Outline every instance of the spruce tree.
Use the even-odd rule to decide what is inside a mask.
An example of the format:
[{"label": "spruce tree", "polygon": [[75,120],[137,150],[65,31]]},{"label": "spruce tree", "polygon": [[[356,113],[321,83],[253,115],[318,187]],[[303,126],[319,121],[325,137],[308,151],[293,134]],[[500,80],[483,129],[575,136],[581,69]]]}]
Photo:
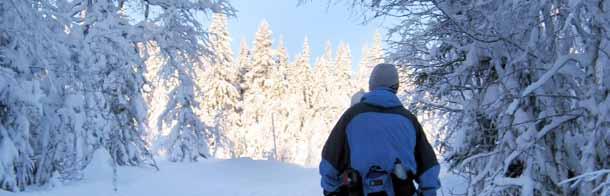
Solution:
[{"label": "spruce tree", "polygon": [[244,109],[243,120],[249,145],[247,150],[250,155],[260,158],[270,155],[273,146],[272,142],[266,138],[272,138],[271,117],[269,114],[269,105],[266,104],[271,96],[273,83],[271,76],[276,68],[273,57],[272,38],[272,33],[267,22],[262,21],[255,35],[254,45],[251,60],[249,64],[249,69],[245,76],[246,84],[246,88],[244,94]]},{"label": "spruce tree", "polygon": [[364,44],[361,50],[361,57],[357,70],[357,74],[353,81],[356,85],[356,89],[357,88],[363,91],[368,91],[368,80],[370,73],[372,70],[371,66],[369,65],[370,59],[370,49],[369,49],[367,44]]},{"label": "spruce tree", "polygon": [[[233,60],[233,56],[230,45],[231,43],[230,35],[228,31],[228,24],[227,17],[223,14],[218,13],[213,16],[211,24],[209,28],[210,49],[215,54],[204,60],[209,64],[203,77],[198,78],[201,85],[206,84],[203,93],[203,102],[202,107],[204,111],[203,115],[207,116],[208,122],[215,130],[210,142],[210,147],[214,156],[230,157],[230,150],[232,147],[229,141],[226,137],[235,127],[238,123],[239,119],[239,114],[237,114],[238,105],[240,95],[238,89],[239,72],[238,68]],[[217,154],[220,149],[221,153]]]},{"label": "spruce tree", "polygon": [[362,49],[361,60],[358,69],[358,77],[357,82],[359,87],[363,90],[368,91],[368,80],[374,66],[381,63],[384,63],[384,55],[382,45],[382,38],[380,32],[375,32],[373,40],[373,44],[370,48],[365,44]]},{"label": "spruce tree", "polygon": [[334,81],[334,85],[333,89],[337,89],[333,93],[333,97],[337,98],[334,104],[341,110],[349,106],[350,98],[356,91],[353,81],[352,72],[352,58],[350,49],[349,44],[342,42],[338,48],[336,59],[335,74]]}]

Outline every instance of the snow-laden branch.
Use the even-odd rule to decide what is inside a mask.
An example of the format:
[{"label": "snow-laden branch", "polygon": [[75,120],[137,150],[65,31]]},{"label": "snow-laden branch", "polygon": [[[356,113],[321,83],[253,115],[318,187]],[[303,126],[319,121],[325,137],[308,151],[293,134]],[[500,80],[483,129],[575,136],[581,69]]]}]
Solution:
[{"label": "snow-laden branch", "polygon": [[467,164],[472,161],[477,159],[486,157],[494,155],[498,153],[497,151],[492,151],[494,152],[481,153],[471,156],[465,159],[461,162],[459,166],[460,168],[464,168],[466,164]]},{"label": "snow-laden branch", "polygon": [[544,137],[547,133],[563,124],[564,123],[571,120],[576,118],[580,116],[578,115],[568,115],[559,117],[552,119],[551,123],[545,126],[537,133],[535,138],[530,138],[527,143],[521,144],[519,144],[518,148],[509,155],[507,157],[504,161],[504,167],[503,171],[507,171],[510,164],[513,160],[527,149],[531,148],[536,142],[537,141]]},{"label": "snow-laden branch", "polygon": [[565,65],[570,62],[576,62],[575,58],[572,56],[566,55],[568,56],[563,56],[559,58],[551,68],[551,69],[544,74],[538,80],[527,87],[525,89],[520,96],[524,97],[528,95],[548,81],[553,76]]},{"label": "snow-laden branch", "polygon": [[596,179],[601,177],[606,176],[606,181],[600,184],[590,192],[597,192],[601,190],[605,187],[606,187],[610,186],[610,169],[603,169],[601,170],[586,173],[567,179],[560,182],[559,185],[571,184],[571,187],[574,187],[580,183],[584,181],[587,182],[592,181]]},{"label": "snow-laden branch", "polygon": [[494,185],[501,186],[517,186],[521,187],[521,194],[519,195],[527,196],[531,196],[535,195],[533,193],[534,187],[536,183],[529,177],[525,176],[521,176],[518,178],[499,177],[494,179]]}]

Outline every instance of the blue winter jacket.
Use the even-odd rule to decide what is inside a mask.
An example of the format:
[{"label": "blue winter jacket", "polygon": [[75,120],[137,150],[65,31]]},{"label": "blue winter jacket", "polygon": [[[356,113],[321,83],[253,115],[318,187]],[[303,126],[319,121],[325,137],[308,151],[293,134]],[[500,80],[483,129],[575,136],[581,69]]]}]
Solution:
[{"label": "blue winter jacket", "polygon": [[394,196],[391,179],[380,188],[374,179],[368,180],[372,166],[379,167],[391,175],[396,162],[399,161],[411,179],[418,183],[419,190],[425,195],[436,195],[436,190],[441,187],[438,177],[440,168],[433,150],[426,138],[422,128],[415,116],[405,109],[393,91],[385,88],[374,90],[364,95],[361,102],[349,108],[341,117],[331,132],[324,146],[322,154],[322,160],[319,166],[319,171],[321,175],[321,185],[326,193],[339,191],[342,184],[340,177],[341,173],[349,168],[357,170],[362,178],[363,190],[365,194],[382,190],[387,192],[389,196]]}]

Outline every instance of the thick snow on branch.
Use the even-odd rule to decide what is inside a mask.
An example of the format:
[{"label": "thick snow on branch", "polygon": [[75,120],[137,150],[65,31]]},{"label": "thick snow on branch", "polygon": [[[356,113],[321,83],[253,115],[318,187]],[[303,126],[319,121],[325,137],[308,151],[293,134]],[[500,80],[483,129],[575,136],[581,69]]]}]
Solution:
[{"label": "thick snow on branch", "polygon": [[528,95],[534,91],[535,90],[539,88],[556,74],[562,67],[571,62],[575,63],[577,62],[574,57],[570,56],[561,56],[549,70],[540,77],[537,81],[526,87],[524,91],[521,94],[522,98]]}]

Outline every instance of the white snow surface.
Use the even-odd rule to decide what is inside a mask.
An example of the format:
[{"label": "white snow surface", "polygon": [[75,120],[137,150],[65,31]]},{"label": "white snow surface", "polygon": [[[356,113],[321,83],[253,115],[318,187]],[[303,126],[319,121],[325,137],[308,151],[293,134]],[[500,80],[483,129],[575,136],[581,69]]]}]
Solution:
[{"label": "white snow surface", "polygon": [[[230,196],[283,196],[287,195],[298,196],[323,195],[319,183],[320,179],[317,168],[306,168],[296,165],[277,161],[261,160],[254,160],[246,158],[238,159],[216,160],[206,160],[188,163],[176,163],[165,161],[159,161],[160,172],[150,168],[126,167],[118,167],[117,191],[114,192],[112,172],[106,169],[88,170],[84,180],[70,183],[57,183],[51,188],[43,190],[36,190],[16,193],[0,190],[0,196],[207,196],[211,195]],[[462,193],[466,184],[460,184],[465,182],[459,177],[446,173],[444,169],[441,174],[443,190],[439,191],[438,195],[449,195],[449,193]]]}]

